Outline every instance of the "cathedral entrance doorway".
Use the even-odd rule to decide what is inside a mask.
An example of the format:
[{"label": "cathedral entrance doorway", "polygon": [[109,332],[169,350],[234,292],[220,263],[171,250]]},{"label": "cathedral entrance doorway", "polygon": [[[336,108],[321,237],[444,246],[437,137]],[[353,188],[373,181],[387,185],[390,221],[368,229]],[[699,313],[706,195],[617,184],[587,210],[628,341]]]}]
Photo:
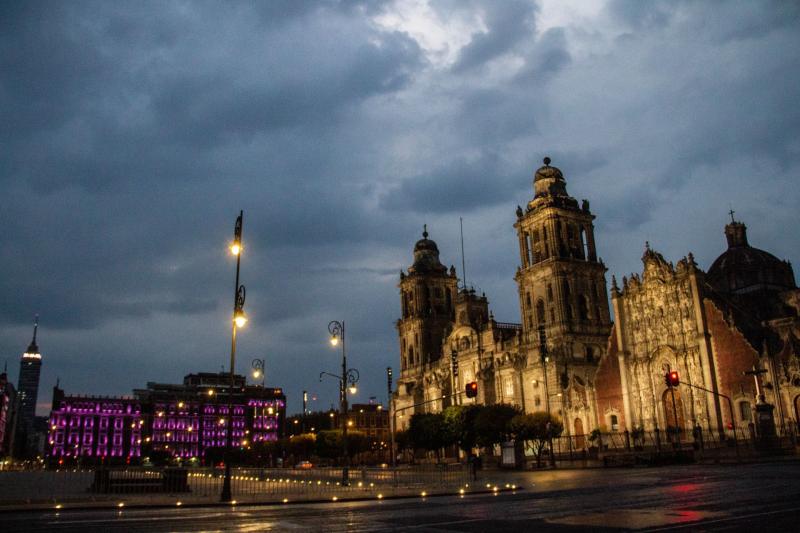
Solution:
[{"label": "cathedral entrance doorway", "polygon": [[574,433],[576,437],[575,440],[575,446],[577,450],[581,450],[585,448],[585,439],[584,430],[581,418],[576,418],[574,422]]},{"label": "cathedral entrance doorway", "polygon": [[[669,439],[672,440],[677,437],[677,432],[682,432],[685,425],[684,421],[682,400],[679,389],[675,388],[665,390],[662,396],[662,401],[665,418],[665,422]],[[673,401],[673,393],[674,395],[674,404]]]}]

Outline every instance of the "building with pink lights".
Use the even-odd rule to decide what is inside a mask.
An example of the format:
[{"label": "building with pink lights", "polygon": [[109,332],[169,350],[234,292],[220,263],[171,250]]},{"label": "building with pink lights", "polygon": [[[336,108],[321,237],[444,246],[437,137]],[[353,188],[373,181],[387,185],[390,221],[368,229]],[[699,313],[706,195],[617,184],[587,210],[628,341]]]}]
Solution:
[{"label": "building with pink lights", "polygon": [[142,452],[143,435],[147,430],[141,402],[133,398],[82,396],[67,396],[57,385],[53,392],[53,408],[50,414],[47,451],[50,458],[63,464],[63,459],[94,458],[103,462],[114,459],[118,462],[130,462],[130,458],[139,458]]},{"label": "building with pink lights", "polygon": [[282,432],[285,416],[285,396],[281,389],[247,385],[245,376],[235,376],[231,395],[230,375],[226,373],[199,373],[185,376],[183,384],[148,383],[146,389],[134,389],[132,398],[102,398],[82,396],[66,396],[57,386],[54,390],[53,405],[50,420],[48,455],[51,464],[92,458],[91,462],[136,463],[149,456],[169,457],[206,462],[214,460],[228,444],[228,433],[230,429],[234,447],[244,448],[260,442],[277,440]]}]

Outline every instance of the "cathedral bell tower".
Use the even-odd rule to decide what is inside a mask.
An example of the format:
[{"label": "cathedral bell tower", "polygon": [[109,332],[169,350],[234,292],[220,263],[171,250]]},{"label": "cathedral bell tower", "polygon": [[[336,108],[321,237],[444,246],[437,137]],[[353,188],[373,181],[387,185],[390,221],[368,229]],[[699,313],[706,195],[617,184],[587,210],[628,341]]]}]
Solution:
[{"label": "cathedral bell tower", "polygon": [[407,272],[401,271],[399,284],[401,305],[401,317],[396,324],[399,336],[401,360],[401,375],[397,385],[409,389],[400,393],[416,395],[421,394],[421,382],[425,367],[438,360],[442,352],[442,343],[455,317],[454,305],[457,295],[457,279],[454,267],[449,270],[440,262],[437,244],[428,238],[427,226],[423,232],[423,238],[416,243],[414,249],[414,261]]},{"label": "cathedral bell tower", "polygon": [[539,355],[540,331],[544,331],[548,348],[548,356],[555,360],[556,368],[550,367],[551,375],[558,373],[560,385],[559,390],[566,388],[572,380],[566,372],[595,365],[604,351],[611,326],[605,283],[605,266],[598,258],[595,244],[593,220],[588,201],[583,200],[581,205],[567,193],[565,178],[559,169],[550,165],[550,158],[545,157],[543,166],[536,171],[533,183],[535,194],[525,209],[517,207],[517,220],[514,226],[518,233],[521,264],[515,277],[518,285],[524,342],[528,347],[528,353]]}]

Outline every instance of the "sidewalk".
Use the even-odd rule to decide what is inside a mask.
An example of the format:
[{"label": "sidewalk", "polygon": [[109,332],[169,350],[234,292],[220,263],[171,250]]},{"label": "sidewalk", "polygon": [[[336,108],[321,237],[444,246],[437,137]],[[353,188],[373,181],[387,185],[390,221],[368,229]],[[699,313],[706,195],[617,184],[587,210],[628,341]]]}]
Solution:
[{"label": "sidewalk", "polygon": [[305,490],[298,486],[287,487],[286,491],[281,493],[247,494],[236,496],[233,502],[227,503],[219,502],[219,494],[200,496],[196,496],[190,493],[182,494],[140,494],[88,495],[59,502],[50,500],[14,501],[0,502],[0,513],[53,511],[58,512],[92,509],[122,510],[127,509],[193,507],[234,507],[238,505],[271,505],[325,503],[340,501],[360,501],[409,498],[422,498],[446,496],[462,496],[523,490],[523,487],[514,483],[497,481],[496,476],[484,477],[476,482],[446,486],[433,486],[429,488],[412,487],[372,486],[361,486],[357,484],[347,487],[331,487],[324,490]]}]

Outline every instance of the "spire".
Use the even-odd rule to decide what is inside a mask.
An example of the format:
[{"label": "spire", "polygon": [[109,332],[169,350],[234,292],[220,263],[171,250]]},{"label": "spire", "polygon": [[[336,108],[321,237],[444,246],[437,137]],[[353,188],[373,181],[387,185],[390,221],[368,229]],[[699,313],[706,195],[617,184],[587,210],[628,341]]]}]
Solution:
[{"label": "spire", "polygon": [[424,239],[427,239],[429,234],[428,235],[427,228],[427,224],[424,224],[423,228],[423,234],[422,234]]},{"label": "spire", "polygon": [[38,313],[35,317],[33,335],[32,340],[25,353],[23,356],[24,357],[25,355],[36,356],[36,358],[40,358],[39,350],[36,339],[37,338],[38,322]]}]

